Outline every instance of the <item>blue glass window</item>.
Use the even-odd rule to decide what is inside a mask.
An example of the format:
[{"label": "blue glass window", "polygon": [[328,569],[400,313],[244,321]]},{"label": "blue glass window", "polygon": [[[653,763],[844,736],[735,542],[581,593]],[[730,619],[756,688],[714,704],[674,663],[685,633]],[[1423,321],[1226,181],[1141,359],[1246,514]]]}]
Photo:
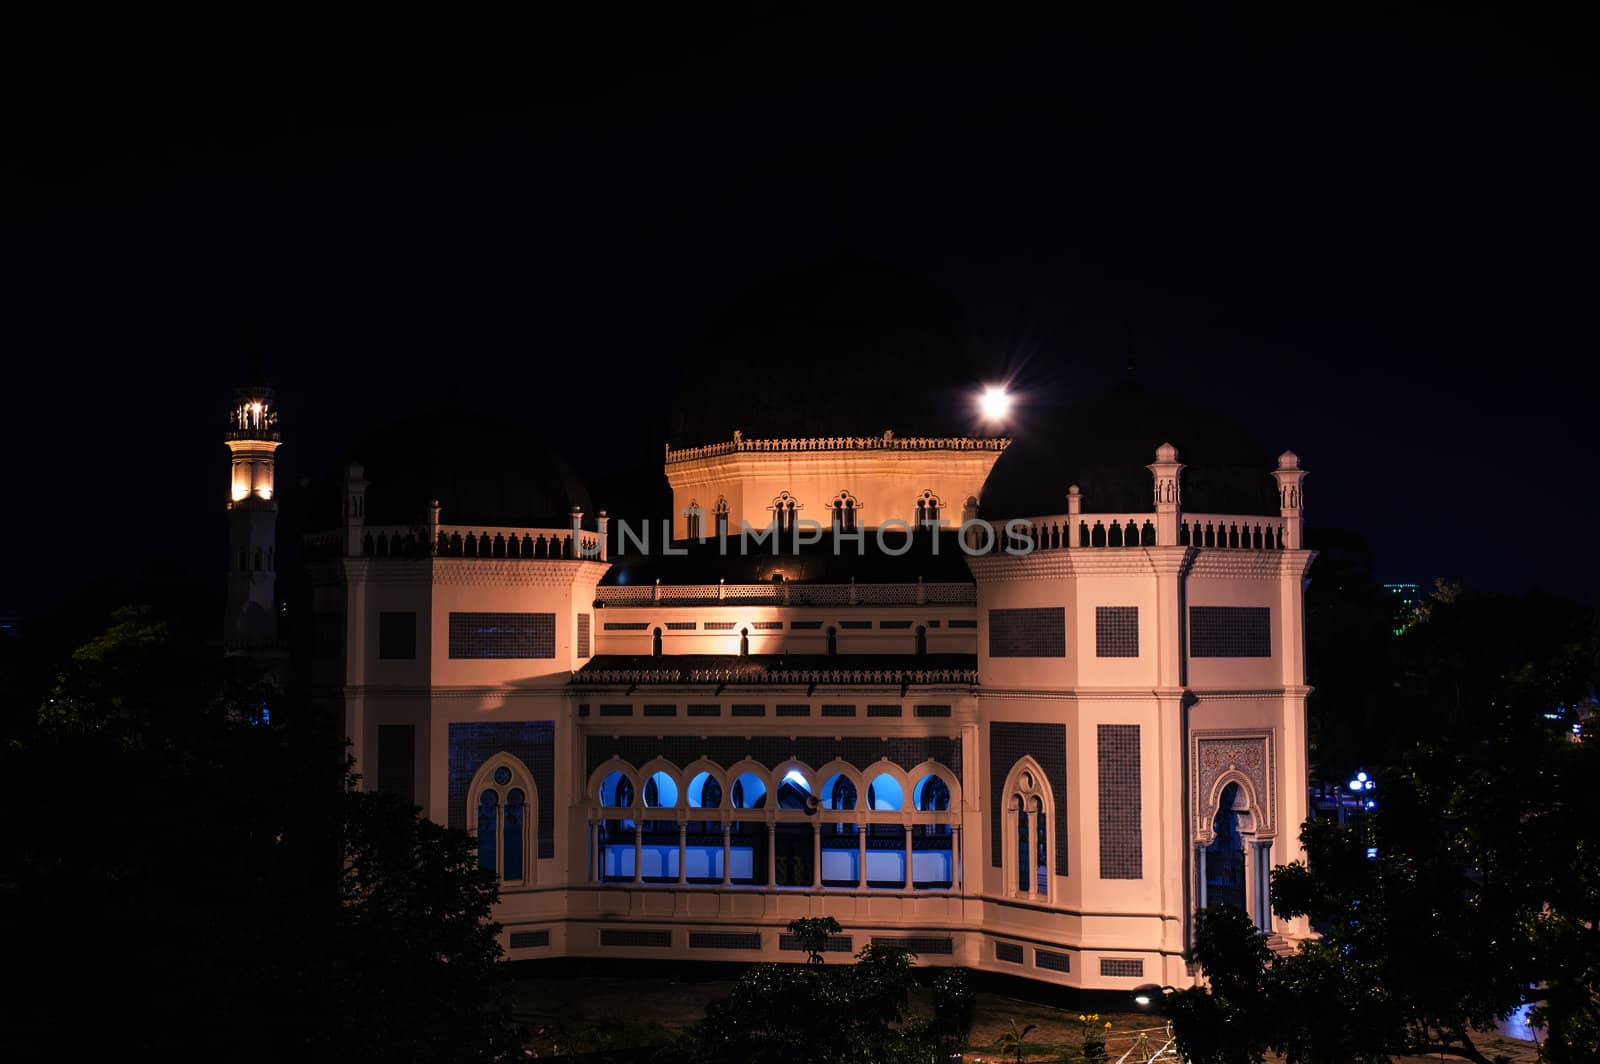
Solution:
[{"label": "blue glass window", "polygon": [[519,881],[523,878],[523,838],[525,810],[525,795],[519,787],[509,791],[505,807],[504,824],[504,854],[502,878],[506,880]]},{"label": "blue glass window", "polygon": [[498,795],[495,791],[486,789],[481,796],[479,806],[477,824],[478,854],[480,867],[492,873],[496,871],[496,830]]}]

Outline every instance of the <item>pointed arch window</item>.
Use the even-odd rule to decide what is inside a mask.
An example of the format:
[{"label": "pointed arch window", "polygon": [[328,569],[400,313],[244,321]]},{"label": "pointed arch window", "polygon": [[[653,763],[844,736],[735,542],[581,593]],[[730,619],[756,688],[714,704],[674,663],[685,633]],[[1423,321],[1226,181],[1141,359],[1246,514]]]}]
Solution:
[{"label": "pointed arch window", "polygon": [[701,538],[702,519],[703,513],[697,501],[691,500],[689,506],[685,512],[686,523],[685,521],[686,538],[690,540],[697,540]]},{"label": "pointed arch window", "polygon": [[1054,838],[1048,812],[1053,808],[1053,798],[1042,770],[1032,758],[1025,758],[1014,767],[1005,784],[1005,882],[1008,891],[1016,896],[1042,901],[1049,901],[1056,859]]},{"label": "pointed arch window", "polygon": [[859,502],[847,491],[841,491],[830,504],[832,528],[835,533],[855,533],[858,528]]},{"label": "pointed arch window", "polygon": [[773,513],[773,522],[779,533],[785,536],[793,534],[798,513],[804,507],[786,490],[774,498],[770,508]]},{"label": "pointed arch window", "polygon": [[531,884],[534,868],[530,855],[534,853],[533,827],[535,820],[533,809],[537,793],[526,767],[508,754],[499,754],[491,758],[478,773],[469,794],[469,831],[476,835],[479,867],[495,874],[505,885]]},{"label": "pointed arch window", "polygon": [[714,534],[719,539],[727,538],[729,526],[729,506],[725,497],[719,497],[713,512],[714,520]]},{"label": "pointed arch window", "polygon": [[915,499],[916,521],[916,527],[937,529],[940,523],[942,508],[942,500],[930,490],[925,490]]}]

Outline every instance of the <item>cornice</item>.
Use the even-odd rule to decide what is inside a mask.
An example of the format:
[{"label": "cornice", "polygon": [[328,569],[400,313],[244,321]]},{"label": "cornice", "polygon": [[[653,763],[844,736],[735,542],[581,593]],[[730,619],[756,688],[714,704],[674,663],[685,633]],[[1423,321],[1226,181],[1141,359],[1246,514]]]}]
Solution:
[{"label": "cornice", "polygon": [[1195,556],[1188,575],[1195,579],[1244,579],[1279,580],[1286,576],[1302,577],[1315,552],[1300,550],[1250,550],[1215,548],[1194,548]]},{"label": "cornice", "polygon": [[1165,548],[1072,548],[1034,551],[1024,554],[999,553],[967,556],[966,562],[977,580],[999,582],[1071,577],[1083,575],[1140,576],[1154,575],[1158,570],[1152,553]]},{"label": "cornice", "polygon": [[445,586],[480,585],[560,587],[596,586],[610,566],[609,562],[556,559],[493,559],[444,557],[433,559],[433,584]]}]

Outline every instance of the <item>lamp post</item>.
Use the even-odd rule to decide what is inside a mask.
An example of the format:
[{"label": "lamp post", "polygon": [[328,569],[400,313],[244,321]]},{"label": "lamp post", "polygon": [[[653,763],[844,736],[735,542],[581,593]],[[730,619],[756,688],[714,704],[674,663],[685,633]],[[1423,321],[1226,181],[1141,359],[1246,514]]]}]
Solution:
[{"label": "lamp post", "polygon": [[[1356,797],[1356,807],[1358,811],[1362,845],[1366,850],[1366,856],[1371,859],[1376,857],[1376,848],[1367,846],[1367,818],[1370,811],[1376,808],[1376,800],[1371,796],[1376,787],[1376,782],[1366,771],[1359,771],[1354,777],[1346,783],[1346,789]],[[1341,813],[1343,807],[1341,798]]]}]

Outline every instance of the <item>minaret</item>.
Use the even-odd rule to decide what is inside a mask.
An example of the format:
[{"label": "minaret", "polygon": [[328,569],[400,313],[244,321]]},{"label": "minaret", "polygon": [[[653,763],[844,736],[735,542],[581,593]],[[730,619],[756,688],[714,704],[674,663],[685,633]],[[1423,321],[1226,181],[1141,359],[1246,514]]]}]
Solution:
[{"label": "minaret", "polygon": [[256,385],[235,389],[225,440],[231,456],[231,486],[228,508],[229,531],[227,601],[224,625],[224,644],[230,650],[260,649],[276,643],[275,590],[275,536],[277,505],[274,490],[275,452],[280,445],[274,391],[267,387]]}]

